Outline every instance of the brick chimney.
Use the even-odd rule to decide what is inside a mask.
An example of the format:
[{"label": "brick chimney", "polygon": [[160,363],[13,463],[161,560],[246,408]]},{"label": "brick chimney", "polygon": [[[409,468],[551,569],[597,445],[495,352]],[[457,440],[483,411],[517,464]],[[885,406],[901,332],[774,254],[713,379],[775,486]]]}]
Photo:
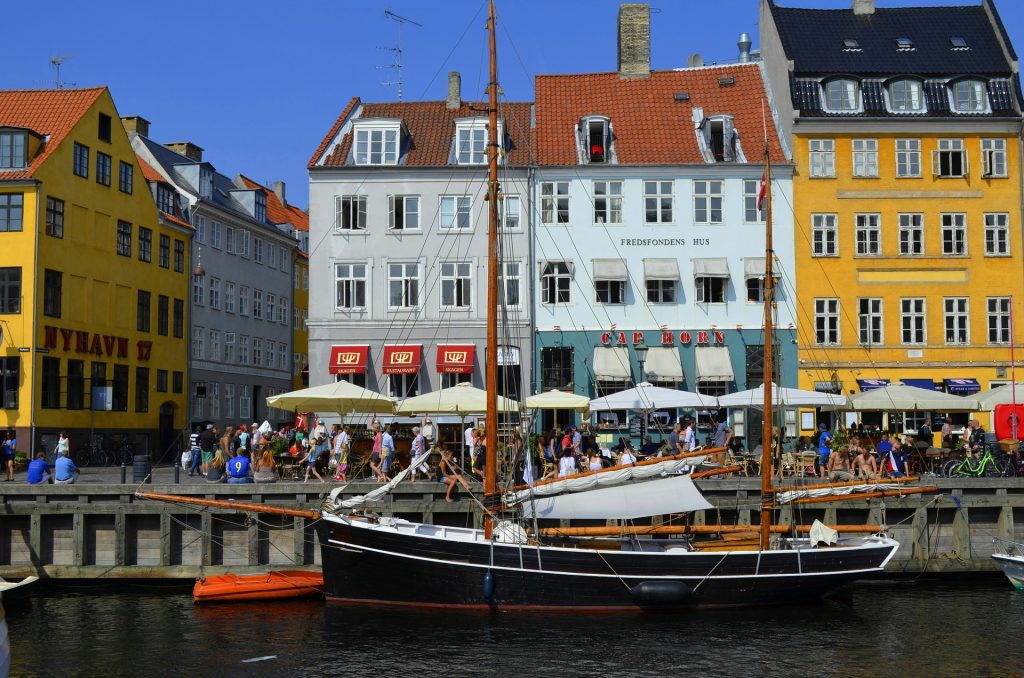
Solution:
[{"label": "brick chimney", "polygon": [[446,108],[451,109],[457,109],[461,107],[461,77],[459,71],[453,71],[448,74],[448,86],[446,102]]},{"label": "brick chimney", "polygon": [[128,116],[120,118],[125,129],[128,134],[136,133],[140,136],[148,138],[150,122],[141,116]]},{"label": "brick chimney", "polygon": [[852,5],[852,10],[855,15],[871,15],[875,13],[875,0],[853,0]]},{"label": "brick chimney", "polygon": [[274,193],[282,204],[283,205],[287,206],[286,196],[285,189],[285,181],[275,181],[273,185],[273,191]]},{"label": "brick chimney", "polygon": [[625,3],[620,6],[618,18],[618,70],[621,77],[650,77],[650,9],[647,3]]},{"label": "brick chimney", "polygon": [[164,144],[166,148],[185,156],[195,162],[202,162],[203,150],[202,148],[190,142],[174,142]]}]

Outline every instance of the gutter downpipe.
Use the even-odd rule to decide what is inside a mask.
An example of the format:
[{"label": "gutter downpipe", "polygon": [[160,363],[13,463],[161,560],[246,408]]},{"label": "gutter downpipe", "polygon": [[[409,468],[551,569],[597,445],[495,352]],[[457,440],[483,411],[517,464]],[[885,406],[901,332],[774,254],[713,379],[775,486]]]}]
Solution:
[{"label": "gutter downpipe", "polygon": [[42,182],[37,180],[36,185],[33,239],[33,301],[31,331],[30,351],[30,435],[29,442],[30,446],[27,452],[27,458],[30,460],[34,458],[36,447],[36,424],[35,420],[36,410],[35,396],[36,377],[38,293],[39,234],[39,219]]}]

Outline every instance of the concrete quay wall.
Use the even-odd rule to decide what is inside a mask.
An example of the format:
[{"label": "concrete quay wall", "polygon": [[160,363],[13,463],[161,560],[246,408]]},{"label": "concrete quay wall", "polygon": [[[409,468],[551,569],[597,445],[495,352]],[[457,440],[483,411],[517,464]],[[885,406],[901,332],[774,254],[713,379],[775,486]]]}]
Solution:
[{"label": "concrete quay wall", "polygon": [[[33,574],[53,578],[87,579],[106,578],[190,578],[227,572],[260,571],[270,567],[317,566],[321,559],[309,519],[249,514],[140,500],[134,496],[137,485],[105,484],[34,487],[20,484],[3,486],[0,507],[0,576],[14,578]],[[887,570],[892,574],[930,572],[968,573],[997,570],[991,558],[994,537],[1024,542],[1024,482],[1014,479],[936,479],[940,494],[818,504],[782,509],[778,522],[807,524],[817,518],[831,524],[877,524],[885,522],[902,546]],[[452,504],[445,503],[442,486],[434,482],[407,483],[374,507],[379,513],[449,525],[480,525],[481,516],[476,504],[466,497]],[[162,484],[147,485],[146,491],[316,509],[325,485],[282,482],[271,485],[217,486]],[[757,524],[760,480],[753,478],[701,480],[698,485],[715,508],[695,514],[695,524]],[[349,483],[344,496],[355,496],[376,487],[370,483]],[[603,524],[598,521],[573,521],[572,525]]]}]

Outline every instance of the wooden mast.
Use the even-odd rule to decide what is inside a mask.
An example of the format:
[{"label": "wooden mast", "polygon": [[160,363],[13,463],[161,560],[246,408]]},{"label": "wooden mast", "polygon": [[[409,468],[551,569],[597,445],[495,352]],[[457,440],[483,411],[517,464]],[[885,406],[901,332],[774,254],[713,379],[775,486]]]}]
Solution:
[{"label": "wooden mast", "polygon": [[764,387],[763,446],[761,466],[762,488],[760,527],[760,548],[765,551],[770,547],[772,508],[774,500],[772,483],[773,475],[772,457],[773,429],[773,419],[772,402],[774,377],[773,364],[773,321],[772,314],[774,291],[772,231],[772,204],[771,173],[767,129],[765,124],[764,163],[765,161],[764,180],[766,224],[764,298]]},{"label": "wooden mast", "polygon": [[[499,195],[498,172],[499,145],[498,141],[496,41],[494,1],[489,0],[488,22],[490,66],[488,89],[488,111],[489,115],[488,142],[489,171],[488,180],[488,232],[487,301],[486,387],[485,475],[484,482],[485,503],[497,494],[497,389],[498,279],[498,235]],[[493,525],[490,513],[486,513],[484,519],[485,537],[491,539]]]}]

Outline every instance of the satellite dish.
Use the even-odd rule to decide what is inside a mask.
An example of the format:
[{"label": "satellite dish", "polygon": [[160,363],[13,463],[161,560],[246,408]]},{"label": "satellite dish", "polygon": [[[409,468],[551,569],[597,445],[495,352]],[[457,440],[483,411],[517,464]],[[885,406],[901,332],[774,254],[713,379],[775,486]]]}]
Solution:
[{"label": "satellite dish", "polygon": [[704,66],[704,61],[699,53],[692,53],[688,58],[687,62],[687,66],[692,68],[695,67],[700,67]]}]

